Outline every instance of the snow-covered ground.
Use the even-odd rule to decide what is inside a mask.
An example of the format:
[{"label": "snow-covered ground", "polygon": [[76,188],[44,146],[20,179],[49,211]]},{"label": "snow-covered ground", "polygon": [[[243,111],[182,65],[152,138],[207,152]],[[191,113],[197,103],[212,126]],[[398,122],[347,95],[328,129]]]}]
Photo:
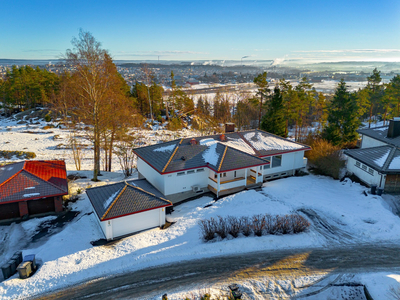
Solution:
[{"label": "snow-covered ground", "polygon": [[[43,129],[45,125],[57,126],[60,122],[45,122],[43,119],[39,120],[34,120],[33,124],[29,122],[22,124],[20,120],[9,118],[7,119],[0,117],[0,150],[15,151],[23,151],[34,152],[38,160],[49,159],[61,159],[66,161],[67,170],[76,170],[72,152],[69,146],[70,131],[66,129],[54,128]],[[130,133],[137,138],[136,142],[138,147],[181,138],[200,135],[199,132],[185,129],[177,132],[162,129],[158,129],[159,126],[154,126],[156,130],[132,129]],[[93,166],[93,152],[92,144],[89,140],[85,138],[84,132],[80,132],[77,138],[79,144],[85,145],[82,154],[81,170],[90,170]],[[121,169],[117,158],[114,154],[112,164],[113,170],[118,171]],[[0,163],[18,161],[16,157],[10,159],[0,158]]]},{"label": "snow-covered ground", "polygon": [[[166,218],[177,223],[165,230],[153,229],[123,239],[110,246],[93,247],[89,242],[103,238],[86,194],[83,192],[77,202],[70,205],[72,210],[80,211],[79,215],[66,225],[63,230],[52,235],[40,243],[21,243],[29,240],[40,224],[53,217],[29,220],[25,222],[0,227],[0,241],[4,241],[6,237],[14,237],[6,244],[0,244],[0,261],[7,260],[15,250],[23,250],[24,255],[35,253],[41,266],[33,277],[21,281],[16,275],[0,283],[0,299],[22,299],[72,285],[105,275],[123,273],[161,264],[215,256],[266,250],[315,247],[328,247],[342,243],[343,239],[325,233],[313,226],[306,232],[295,235],[289,235],[233,238],[205,243],[200,240],[198,223],[200,219],[219,216],[250,216],[261,213],[282,214],[297,212],[315,213],[327,223],[336,228],[340,237],[346,237],[345,242],[350,244],[364,242],[373,243],[385,242],[400,243],[400,218],[391,212],[391,208],[382,197],[364,194],[365,188],[350,181],[339,182],[329,178],[311,175],[302,177],[293,177],[265,183],[262,191],[246,191],[220,199],[216,202],[207,196],[176,206],[174,212]],[[17,125],[16,121],[0,120],[0,150],[23,150],[36,152],[38,159],[65,158],[70,173],[76,173],[73,161],[68,149],[60,150],[54,146],[61,141],[53,141],[54,134],[66,139],[68,134],[65,130],[52,128],[53,133],[44,134],[32,134],[20,132],[26,130],[26,125]],[[327,274],[320,274],[274,281],[241,282],[241,286],[257,300],[257,290],[265,290],[272,300],[295,295],[298,291],[293,289],[288,293],[287,285],[298,281],[298,285],[313,284]],[[388,273],[369,273],[356,275],[357,280],[366,285],[375,299],[385,299],[390,286],[399,287],[400,274]],[[105,172],[100,182],[95,184],[89,180],[91,171],[81,171],[80,175],[86,175],[89,179],[79,179],[69,185],[72,191],[83,190],[89,186],[111,183],[124,180],[115,163],[116,172],[110,173]],[[164,137],[152,131],[142,131],[143,140],[153,144]],[[169,299],[179,299],[196,290],[182,290],[169,293]],[[335,299],[343,290],[326,291],[326,299]],[[83,169],[91,169],[91,159],[83,164]],[[44,123],[35,128],[28,129],[42,132]],[[191,135],[190,131],[179,134]],[[217,291],[221,286],[214,286]],[[209,204],[213,205],[205,208]]]},{"label": "snow-covered ground", "polygon": [[[85,215],[93,210],[85,193],[71,208],[82,212],[64,230],[52,236],[43,244],[35,248],[22,249],[24,255],[35,253],[42,265],[33,277],[22,281],[16,275],[0,284],[0,299],[26,298],[31,295],[35,295],[105,275],[132,271],[161,264],[200,258],[270,249],[275,250],[279,249],[315,247],[326,247],[341,242],[329,236],[325,236],[313,227],[308,231],[302,234],[255,237],[242,237],[206,243],[200,240],[198,222],[202,218],[221,216],[249,216],[260,213],[279,214],[287,214],[303,209],[313,210],[337,228],[341,234],[346,233],[353,238],[347,242],[359,243],[364,242],[399,242],[400,219],[392,213],[386,203],[381,197],[371,195],[365,196],[363,192],[365,188],[349,181],[341,182],[324,177],[310,176],[288,178],[266,183],[261,191],[246,191],[220,199],[216,202],[208,196],[179,205],[167,219],[176,223],[166,230],[154,229],[126,238],[116,243],[111,247],[106,246],[94,247],[89,242],[102,238],[102,233],[95,219],[95,214]],[[378,282],[397,283],[400,274],[392,274],[384,275],[380,273],[375,277],[370,274],[364,275],[365,282],[378,290],[383,288]],[[89,183],[88,179],[79,179],[75,183],[82,188]],[[277,291],[275,297],[285,297],[285,290],[272,288]],[[315,282],[319,277],[307,277],[297,280]],[[105,174],[109,182],[123,179],[117,177],[111,178]],[[213,206],[204,208],[208,203]]]}]

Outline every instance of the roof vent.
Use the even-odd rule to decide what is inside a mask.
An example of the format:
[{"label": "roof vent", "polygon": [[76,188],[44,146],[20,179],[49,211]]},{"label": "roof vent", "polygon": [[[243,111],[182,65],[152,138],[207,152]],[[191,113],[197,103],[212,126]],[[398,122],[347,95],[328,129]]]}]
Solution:
[{"label": "roof vent", "polygon": [[187,157],[183,156],[182,155],[181,160],[185,161],[187,159],[185,158]]},{"label": "roof vent", "polygon": [[388,139],[389,138],[394,138],[400,136],[400,118],[393,118],[393,120],[389,120],[389,126],[387,134]]},{"label": "roof vent", "polygon": [[220,134],[220,140],[222,141],[226,141],[226,137],[223,133],[221,136]]},{"label": "roof vent", "polygon": [[194,138],[193,137],[190,141],[190,143],[192,146],[197,144],[197,140]]}]

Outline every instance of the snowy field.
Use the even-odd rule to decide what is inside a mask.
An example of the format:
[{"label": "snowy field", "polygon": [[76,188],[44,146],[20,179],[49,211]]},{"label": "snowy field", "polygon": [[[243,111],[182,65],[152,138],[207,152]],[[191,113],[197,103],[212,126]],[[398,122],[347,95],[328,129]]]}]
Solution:
[{"label": "snowy field", "polygon": [[[25,121],[11,118],[4,118],[0,117],[0,150],[15,151],[27,151],[35,153],[38,160],[49,159],[62,159],[66,161],[67,170],[76,170],[72,152],[69,146],[70,131],[66,129],[54,128],[43,129],[46,126],[57,126],[60,122],[45,122],[43,119],[39,120],[33,119],[31,124],[26,117]],[[196,136],[200,134],[199,132],[185,129],[177,132],[156,128],[159,126],[154,126],[156,130],[133,129],[130,133],[137,138],[137,147],[155,144],[161,142],[192,136]],[[81,170],[90,170],[93,166],[93,152],[92,144],[89,140],[85,138],[84,132],[80,132],[77,138],[79,144],[83,144]],[[114,170],[118,172],[121,169],[117,158],[114,154],[112,166]],[[7,162],[17,161],[17,158],[7,159],[0,157],[0,163]]]},{"label": "snowy field", "polygon": [[[400,243],[400,219],[392,212],[388,202],[395,200],[393,196],[381,197],[362,193],[367,189],[350,181],[339,182],[326,177],[310,175],[302,177],[293,177],[265,183],[261,191],[246,191],[220,199],[216,202],[207,196],[175,207],[175,211],[167,217],[168,221],[177,222],[166,230],[152,229],[123,239],[110,246],[93,247],[89,242],[104,238],[85,192],[81,194],[77,202],[70,204],[70,209],[81,212],[60,231],[36,243],[28,242],[42,223],[55,217],[36,218],[18,224],[14,223],[8,226],[0,226],[0,241],[8,241],[0,245],[0,261],[5,261],[17,250],[23,250],[23,255],[35,253],[40,267],[33,277],[22,281],[16,275],[0,283],[0,299],[25,299],[30,296],[38,295],[106,275],[128,272],[162,264],[223,255],[253,252],[254,251],[338,246],[342,244],[373,243]],[[312,225],[307,232],[295,235],[271,235],[260,237],[239,237],[205,243],[200,240],[198,223],[200,219],[219,216],[250,216],[261,213],[278,214],[287,214],[296,212],[319,215],[328,225],[336,227],[338,235],[328,235]],[[22,150],[35,152],[38,159],[66,158],[69,174],[75,174],[73,161],[68,149],[55,149],[54,135],[67,136],[68,132],[61,129],[48,129],[54,133],[31,134],[21,132],[26,130],[26,125],[17,125],[16,121],[0,120],[0,150]],[[299,277],[289,277],[282,279],[238,282],[251,299],[263,299],[259,294],[260,289],[271,299],[280,299],[295,296],[301,292],[296,286],[317,283],[323,278],[329,279],[329,274],[322,273]],[[366,285],[375,299],[387,299],[387,292],[391,286],[400,287],[400,273],[381,273],[354,274],[354,280]],[[89,186],[118,182],[125,179],[115,163],[115,172],[109,173],[105,172],[99,183],[94,184],[88,179],[79,179],[69,185],[72,191],[83,190]],[[325,291],[322,298],[306,298],[311,299],[337,299],[352,292],[344,287]],[[153,143],[162,138],[158,132],[146,131],[141,133],[145,142]],[[199,289],[168,291],[169,299],[179,299]],[[208,287],[217,292],[227,287],[217,285]],[[30,131],[44,131],[41,124],[36,127],[29,127]],[[82,167],[87,170],[92,166],[89,158]],[[91,178],[91,172],[81,170],[80,174]],[[179,134],[190,136],[192,132],[188,131]]]},{"label": "snowy field", "polygon": [[[71,285],[97,277],[136,270],[165,263],[176,262],[198,258],[265,250],[314,247],[326,247],[339,245],[341,241],[330,236],[325,236],[312,227],[307,232],[295,235],[288,235],[239,238],[205,243],[199,239],[198,219],[230,215],[235,216],[252,215],[260,213],[285,214],[307,209],[315,211],[332,225],[336,226],[339,232],[348,234],[351,238],[347,243],[378,242],[399,242],[400,219],[391,212],[389,207],[381,197],[363,194],[365,188],[349,181],[341,182],[324,177],[310,176],[288,178],[266,183],[261,191],[247,191],[223,198],[216,202],[208,196],[179,205],[167,219],[176,223],[166,230],[154,229],[123,239],[112,246],[91,247],[90,242],[103,237],[94,214],[88,214],[92,209],[85,193],[71,208],[82,212],[60,232],[51,236],[46,242],[37,247],[28,248],[23,250],[24,255],[35,253],[42,266],[33,277],[22,281],[16,275],[0,284],[0,299],[21,299]],[[358,274],[358,279],[371,288],[371,293],[382,294],[382,283],[397,284],[400,274],[381,274]],[[283,288],[275,288],[284,286],[286,281],[281,280],[265,286],[272,299],[291,296],[297,292],[292,289],[288,295]],[[34,219],[24,223],[14,224],[8,228],[15,231],[18,225],[27,237],[41,221]],[[300,283],[317,281],[326,274],[295,279]],[[107,181],[98,184],[117,181],[123,178],[110,173],[103,176]],[[86,179],[78,179],[74,185],[82,188],[91,183]],[[170,299],[177,299],[189,291],[179,291],[171,295]],[[6,227],[1,227],[3,235],[8,231]],[[245,287],[251,283],[243,282]],[[204,208],[208,203],[213,206]],[[286,280],[291,282],[292,278]]]}]

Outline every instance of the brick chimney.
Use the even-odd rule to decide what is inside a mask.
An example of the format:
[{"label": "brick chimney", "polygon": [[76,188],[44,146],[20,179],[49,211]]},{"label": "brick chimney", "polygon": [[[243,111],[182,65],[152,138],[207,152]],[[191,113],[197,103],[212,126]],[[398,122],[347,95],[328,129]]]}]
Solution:
[{"label": "brick chimney", "polygon": [[389,126],[387,134],[388,139],[389,138],[394,138],[400,136],[400,118],[398,117],[396,117],[392,119],[394,120],[389,120]]},{"label": "brick chimney", "polygon": [[225,123],[225,133],[234,132],[235,130],[235,124],[233,123]]},{"label": "brick chimney", "polygon": [[194,138],[193,137],[190,141],[190,144],[193,146],[197,144],[197,140]]},{"label": "brick chimney", "polygon": [[219,137],[221,141],[225,141],[226,140],[226,136],[223,134],[221,134],[220,137]]}]

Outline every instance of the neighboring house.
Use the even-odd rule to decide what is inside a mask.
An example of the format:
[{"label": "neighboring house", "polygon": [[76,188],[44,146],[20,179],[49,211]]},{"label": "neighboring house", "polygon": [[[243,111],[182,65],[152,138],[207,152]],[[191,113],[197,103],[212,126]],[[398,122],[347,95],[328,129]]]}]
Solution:
[{"label": "neighboring house", "polygon": [[110,240],[144,230],[164,225],[165,223],[165,208],[173,204],[165,199],[163,199],[161,194],[144,179],[138,180],[128,181],[87,189],[86,192],[97,216],[97,219],[104,234],[107,240]]},{"label": "neighboring house", "polygon": [[28,215],[34,215],[52,212],[60,212],[63,210],[62,201],[62,196],[68,194],[68,186],[67,182],[65,162],[57,160],[55,161],[29,161],[21,162],[0,166],[0,220],[19,218]]},{"label": "neighboring house", "polygon": [[347,166],[347,170],[355,175],[362,181],[370,186],[375,185],[387,192],[400,192],[400,118],[395,118],[389,121],[389,125],[379,127],[357,130],[362,137],[361,148],[343,151],[348,157]]},{"label": "neighboring house", "polygon": [[169,200],[175,203],[202,193],[209,191],[221,196],[236,192],[250,187],[261,186],[264,180],[294,175],[295,171],[304,168],[307,162],[304,153],[309,147],[260,130],[253,130],[249,131],[236,132],[200,137],[180,139],[155,145],[133,149],[138,158],[137,163],[139,178],[145,178]]}]

